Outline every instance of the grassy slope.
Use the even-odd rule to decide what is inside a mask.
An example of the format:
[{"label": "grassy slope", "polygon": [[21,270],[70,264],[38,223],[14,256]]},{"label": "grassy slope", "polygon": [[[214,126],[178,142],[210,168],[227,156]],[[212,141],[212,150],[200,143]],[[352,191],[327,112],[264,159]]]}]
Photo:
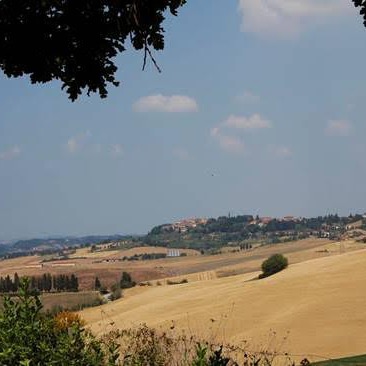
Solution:
[{"label": "grassy slope", "polygon": [[[101,333],[108,330],[108,325],[113,321],[115,327],[128,327],[141,323],[166,328],[174,324],[175,329],[185,329],[190,332],[219,340],[234,342],[247,339],[252,348],[258,345],[281,344],[283,336],[290,332],[283,350],[313,359],[320,359],[312,354],[331,358],[364,353],[366,346],[366,333],[363,328],[366,321],[365,305],[366,301],[366,251],[362,250],[330,257],[317,259],[292,265],[286,270],[272,277],[258,281],[248,281],[253,275],[249,274],[197,282],[181,285],[134,289],[126,298],[104,306],[83,311],[83,316],[95,331]],[[276,339],[267,339],[270,329],[277,331]]]},{"label": "grassy slope", "polygon": [[358,356],[345,358],[334,360],[318,362],[312,365],[321,366],[365,366],[366,364],[366,355],[360,355],[362,356]]}]

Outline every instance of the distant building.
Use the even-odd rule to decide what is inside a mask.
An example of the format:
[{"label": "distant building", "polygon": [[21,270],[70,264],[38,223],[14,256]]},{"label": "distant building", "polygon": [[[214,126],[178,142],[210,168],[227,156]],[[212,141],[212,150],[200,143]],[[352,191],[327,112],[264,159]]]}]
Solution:
[{"label": "distant building", "polygon": [[179,249],[168,249],[167,257],[180,257],[180,253],[181,254]]},{"label": "distant building", "polygon": [[266,224],[270,223],[273,219],[272,217],[262,217],[259,219],[261,224]]},{"label": "distant building", "polygon": [[194,228],[198,226],[199,225],[203,225],[207,223],[207,219],[203,218],[191,218],[187,219],[184,219],[180,221],[170,224],[163,225],[162,228],[165,231],[173,231],[183,233],[187,232],[190,228]]}]

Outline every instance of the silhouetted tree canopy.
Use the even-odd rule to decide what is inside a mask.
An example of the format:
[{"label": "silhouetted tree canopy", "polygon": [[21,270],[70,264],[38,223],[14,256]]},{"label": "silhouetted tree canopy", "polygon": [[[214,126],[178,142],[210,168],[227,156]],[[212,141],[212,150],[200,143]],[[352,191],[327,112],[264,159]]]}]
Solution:
[{"label": "silhouetted tree canopy", "polygon": [[160,50],[164,49],[164,30],[162,26],[167,11],[176,16],[178,8],[184,4],[186,0],[28,0],[0,0],[0,66],[7,77],[17,77],[29,75],[32,83],[44,83],[53,80],[60,80],[69,97],[73,102],[85,89],[88,95],[92,92],[98,92],[102,98],[107,97],[107,84],[120,85],[115,76],[117,68],[112,59],[119,53],[125,50],[126,42],[130,41],[135,50],[144,50],[144,68],[148,56],[155,63],[150,49]]},{"label": "silhouetted tree canopy", "polygon": [[357,7],[361,7],[360,12],[361,15],[363,16],[365,28],[366,26],[366,0],[352,0],[356,8]]}]

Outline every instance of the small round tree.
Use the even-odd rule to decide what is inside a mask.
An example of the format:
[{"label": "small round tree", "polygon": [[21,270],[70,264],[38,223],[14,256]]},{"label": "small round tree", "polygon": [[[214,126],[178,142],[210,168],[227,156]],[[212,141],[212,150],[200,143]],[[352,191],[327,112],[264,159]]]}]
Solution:
[{"label": "small round tree", "polygon": [[262,269],[263,273],[258,277],[260,278],[264,278],[272,275],[288,267],[288,259],[281,254],[274,254],[262,263]]}]

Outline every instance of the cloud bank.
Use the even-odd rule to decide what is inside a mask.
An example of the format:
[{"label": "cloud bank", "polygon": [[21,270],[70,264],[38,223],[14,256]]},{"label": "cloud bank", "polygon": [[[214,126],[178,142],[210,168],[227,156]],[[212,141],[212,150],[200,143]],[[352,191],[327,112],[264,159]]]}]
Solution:
[{"label": "cloud bank", "polygon": [[261,115],[257,113],[248,117],[242,116],[230,115],[228,118],[218,125],[212,128],[210,132],[211,137],[215,139],[223,150],[234,153],[240,153],[244,151],[245,147],[244,143],[241,138],[237,136],[233,136],[233,132],[240,130],[244,131],[257,130],[267,129],[272,127],[272,123],[268,120],[261,116]]},{"label": "cloud bank", "polygon": [[329,120],[325,129],[325,134],[328,136],[339,136],[344,137],[349,135],[351,131],[352,127],[352,125],[350,121],[346,120]]},{"label": "cloud bank", "polygon": [[137,112],[156,112],[175,113],[190,112],[194,112],[198,111],[198,105],[196,101],[192,98],[187,96],[182,95],[178,95],[166,96],[159,94],[153,95],[144,97],[140,99],[133,105],[133,109]]},{"label": "cloud bank", "polygon": [[240,153],[244,152],[244,147],[245,149],[244,143],[237,137],[223,134],[219,128],[215,127],[216,128],[211,129],[211,137],[213,137],[218,143],[221,149],[227,152],[234,153]]},{"label": "cloud bank", "polygon": [[84,145],[86,141],[91,135],[90,131],[86,131],[86,132],[80,134],[69,138],[66,144],[66,148],[69,153],[72,154],[73,154],[79,151]]},{"label": "cloud bank", "polygon": [[350,1],[340,0],[239,0],[238,8],[242,18],[241,30],[245,32],[249,32],[272,38],[293,38],[313,24],[324,23],[330,22],[335,18],[347,14],[351,7]]},{"label": "cloud bank", "polygon": [[16,145],[14,145],[14,146],[7,150],[0,152],[0,160],[11,160],[17,158],[21,153],[21,152],[20,148]]},{"label": "cloud bank", "polygon": [[248,130],[263,129],[270,128],[272,123],[268,120],[267,120],[258,114],[254,114],[248,117],[231,115],[230,115],[224,123],[224,126],[232,128]]}]

